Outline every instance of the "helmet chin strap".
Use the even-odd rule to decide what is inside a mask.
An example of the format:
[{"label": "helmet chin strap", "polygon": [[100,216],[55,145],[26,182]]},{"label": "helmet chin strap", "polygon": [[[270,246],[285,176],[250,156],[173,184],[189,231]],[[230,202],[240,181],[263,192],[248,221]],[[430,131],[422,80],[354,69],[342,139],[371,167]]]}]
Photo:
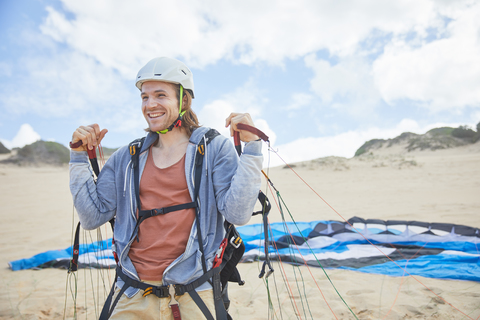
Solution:
[{"label": "helmet chin strap", "polygon": [[182,123],[183,115],[184,115],[186,111],[184,111],[182,112],[183,92],[183,87],[184,86],[180,85],[180,90],[179,115],[177,118],[168,128],[161,131],[157,131],[158,134],[165,134],[172,130],[172,129],[177,127],[181,127]]}]

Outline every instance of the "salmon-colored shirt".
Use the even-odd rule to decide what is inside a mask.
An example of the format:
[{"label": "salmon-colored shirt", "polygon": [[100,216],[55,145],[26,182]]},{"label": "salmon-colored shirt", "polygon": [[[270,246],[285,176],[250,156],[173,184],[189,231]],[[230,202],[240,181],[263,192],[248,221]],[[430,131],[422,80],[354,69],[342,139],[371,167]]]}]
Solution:
[{"label": "salmon-colored shirt", "polygon": [[[161,281],[163,273],[168,266],[177,258],[184,253],[195,217],[195,209],[191,208],[173,212],[148,218],[139,225],[139,243],[136,238],[130,247],[129,256],[134,265],[139,276],[142,281]],[[142,206],[142,210],[148,210],[192,202],[187,186],[185,172],[185,154],[180,161],[169,167],[161,169],[156,166],[153,160],[151,147],[140,183],[140,199]]]}]

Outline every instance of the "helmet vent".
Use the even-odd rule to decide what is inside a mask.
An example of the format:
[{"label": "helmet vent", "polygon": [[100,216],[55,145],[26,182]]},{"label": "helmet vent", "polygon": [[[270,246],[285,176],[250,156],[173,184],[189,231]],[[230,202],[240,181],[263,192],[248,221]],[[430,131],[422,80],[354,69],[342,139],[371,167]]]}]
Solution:
[{"label": "helmet vent", "polygon": [[161,76],[163,74],[154,74],[154,76]]},{"label": "helmet vent", "polygon": [[187,75],[185,71],[182,69],[181,71],[186,75]]}]

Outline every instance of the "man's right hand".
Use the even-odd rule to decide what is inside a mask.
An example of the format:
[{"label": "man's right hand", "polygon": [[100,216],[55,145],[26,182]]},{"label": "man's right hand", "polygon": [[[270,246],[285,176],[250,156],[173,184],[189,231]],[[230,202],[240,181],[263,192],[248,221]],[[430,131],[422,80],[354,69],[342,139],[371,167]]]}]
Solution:
[{"label": "man's right hand", "polygon": [[74,132],[72,136],[72,143],[75,143],[81,140],[83,144],[77,148],[72,148],[72,150],[77,151],[84,151],[91,150],[98,146],[101,142],[105,135],[109,131],[106,129],[100,130],[99,124],[93,124],[91,125],[78,127]]}]

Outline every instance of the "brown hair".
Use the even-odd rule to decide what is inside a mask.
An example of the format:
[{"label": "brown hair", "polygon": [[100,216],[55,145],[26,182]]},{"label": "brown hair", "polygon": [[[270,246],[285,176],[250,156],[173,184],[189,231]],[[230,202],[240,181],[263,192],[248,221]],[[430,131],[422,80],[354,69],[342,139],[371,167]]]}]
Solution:
[{"label": "brown hair", "polygon": [[[185,111],[182,120],[182,124],[180,128],[181,129],[186,131],[189,137],[190,137],[194,130],[200,127],[198,119],[195,113],[192,109],[192,95],[190,89],[183,90],[183,96],[186,97],[186,103],[182,103],[182,112]],[[175,89],[176,93],[177,101],[180,101],[180,84],[175,85]],[[146,128],[145,131],[150,133],[154,133],[150,129],[150,128]]]},{"label": "brown hair", "polygon": [[[189,137],[190,137],[194,130],[200,127],[200,125],[196,114],[192,109],[192,96],[190,90],[186,89],[188,90],[184,90],[184,98],[186,95],[186,102],[184,105],[182,102],[182,112],[185,111],[183,116],[181,129],[182,128],[186,130]],[[177,100],[180,101],[180,85],[176,85],[176,92]]]}]

